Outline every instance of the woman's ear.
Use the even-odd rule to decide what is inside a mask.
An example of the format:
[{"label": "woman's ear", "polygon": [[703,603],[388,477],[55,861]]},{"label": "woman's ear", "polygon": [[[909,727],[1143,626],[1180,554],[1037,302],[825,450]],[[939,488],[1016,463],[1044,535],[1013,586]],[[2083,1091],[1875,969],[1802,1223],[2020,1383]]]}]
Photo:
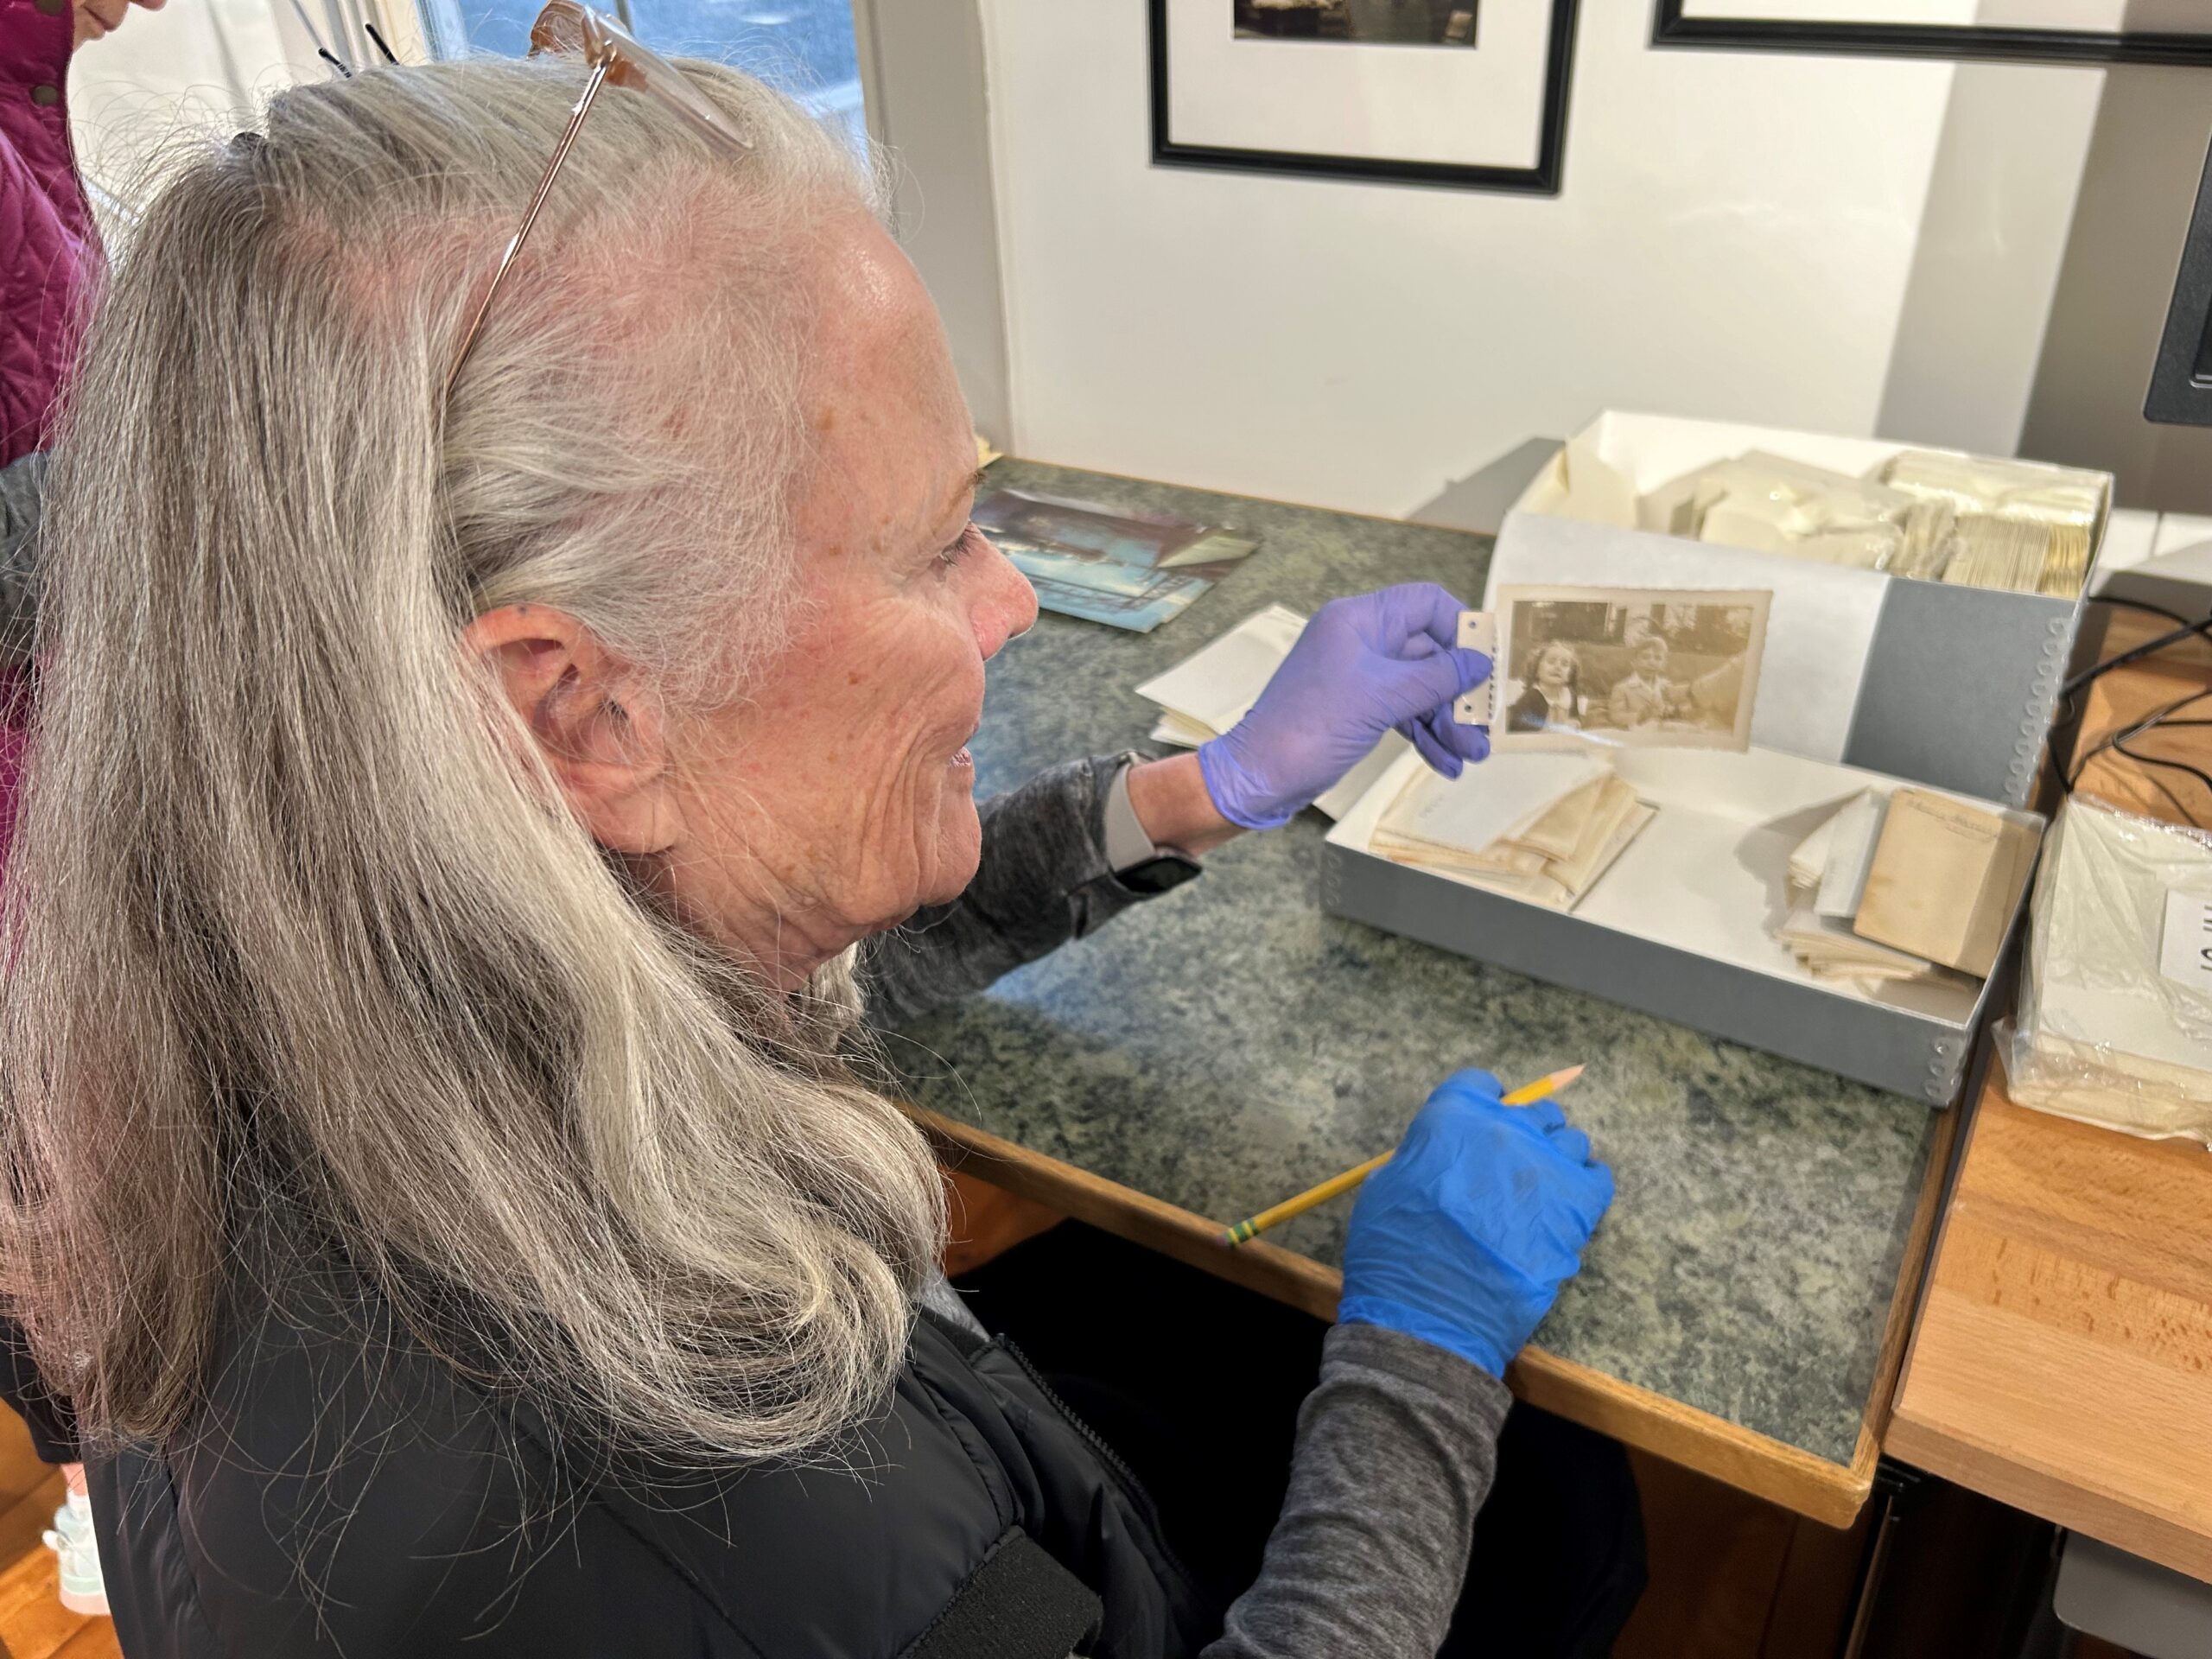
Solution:
[{"label": "woman's ear", "polygon": [[659,706],[633,668],[605,648],[575,618],[554,607],[519,603],[484,613],[462,630],[461,646],[488,671],[534,741],[537,754],[554,777],[569,805],[595,840],[614,852],[639,856],[665,852],[680,839],[678,817],[669,785],[666,735]]}]

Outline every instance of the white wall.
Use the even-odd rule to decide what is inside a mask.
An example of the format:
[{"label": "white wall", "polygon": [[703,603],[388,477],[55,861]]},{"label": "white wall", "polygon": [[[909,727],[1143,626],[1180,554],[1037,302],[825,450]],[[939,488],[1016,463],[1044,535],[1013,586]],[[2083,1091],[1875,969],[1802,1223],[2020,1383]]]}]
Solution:
[{"label": "white wall", "polygon": [[898,160],[893,222],[899,241],[928,285],[940,311],[977,432],[1001,449],[1010,443],[1006,350],[980,22],[974,0],[852,0],[871,128]]},{"label": "white wall", "polygon": [[[1130,0],[984,0],[1015,451],[1027,456],[1378,513],[1402,514],[1529,436],[1566,432],[1605,405],[1870,433],[1888,423],[1922,439],[2009,448],[2026,410],[2101,71],[2032,69],[1945,143],[1953,66],[1901,60],[1649,50],[1651,0],[1583,0],[1561,197],[1547,199],[1154,168],[1149,164],[1144,8]],[[1933,179],[1949,213],[1914,278]],[[1962,397],[1946,352],[1980,389]]]}]

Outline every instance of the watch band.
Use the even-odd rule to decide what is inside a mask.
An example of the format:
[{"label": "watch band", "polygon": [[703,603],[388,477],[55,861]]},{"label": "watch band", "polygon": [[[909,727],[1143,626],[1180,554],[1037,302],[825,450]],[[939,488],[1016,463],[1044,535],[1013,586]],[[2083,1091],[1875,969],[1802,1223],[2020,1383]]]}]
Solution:
[{"label": "watch band", "polygon": [[1198,877],[1204,870],[1197,860],[1177,848],[1156,844],[1146,832],[1128,797],[1128,776],[1138,757],[1132,757],[1117,771],[1109,788],[1104,813],[1104,841],[1109,866],[1116,882],[1131,892],[1147,896],[1162,893]]},{"label": "watch band", "polygon": [[1129,798],[1128,778],[1134,761],[1125,763],[1116,772],[1109,789],[1104,814],[1104,849],[1109,869],[1119,873],[1159,856],[1162,850],[1147,836]]}]

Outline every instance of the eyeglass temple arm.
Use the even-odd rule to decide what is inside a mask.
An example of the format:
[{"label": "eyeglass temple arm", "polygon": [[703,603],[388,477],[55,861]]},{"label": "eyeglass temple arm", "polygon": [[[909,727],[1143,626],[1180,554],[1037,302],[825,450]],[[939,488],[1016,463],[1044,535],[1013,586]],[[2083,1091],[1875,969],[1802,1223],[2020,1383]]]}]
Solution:
[{"label": "eyeglass temple arm", "polygon": [[514,263],[546,200],[593,101],[613,66],[611,57],[594,63],[563,133],[534,193],[518,230],[507,245],[464,332],[461,345],[446,379],[441,396],[441,405],[449,399],[459,374],[478,339],[494,296]]}]

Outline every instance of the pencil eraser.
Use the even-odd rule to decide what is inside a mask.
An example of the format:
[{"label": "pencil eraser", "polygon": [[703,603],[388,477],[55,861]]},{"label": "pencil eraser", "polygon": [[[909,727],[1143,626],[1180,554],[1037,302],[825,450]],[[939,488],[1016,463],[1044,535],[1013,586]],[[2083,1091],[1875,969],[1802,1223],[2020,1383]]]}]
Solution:
[{"label": "pencil eraser", "polygon": [[1493,722],[1496,693],[1497,620],[1494,613],[1478,611],[1462,611],[1459,616],[1457,645],[1461,648],[1480,651],[1493,662],[1491,677],[1453,702],[1453,718],[1456,723],[1488,727]]}]

